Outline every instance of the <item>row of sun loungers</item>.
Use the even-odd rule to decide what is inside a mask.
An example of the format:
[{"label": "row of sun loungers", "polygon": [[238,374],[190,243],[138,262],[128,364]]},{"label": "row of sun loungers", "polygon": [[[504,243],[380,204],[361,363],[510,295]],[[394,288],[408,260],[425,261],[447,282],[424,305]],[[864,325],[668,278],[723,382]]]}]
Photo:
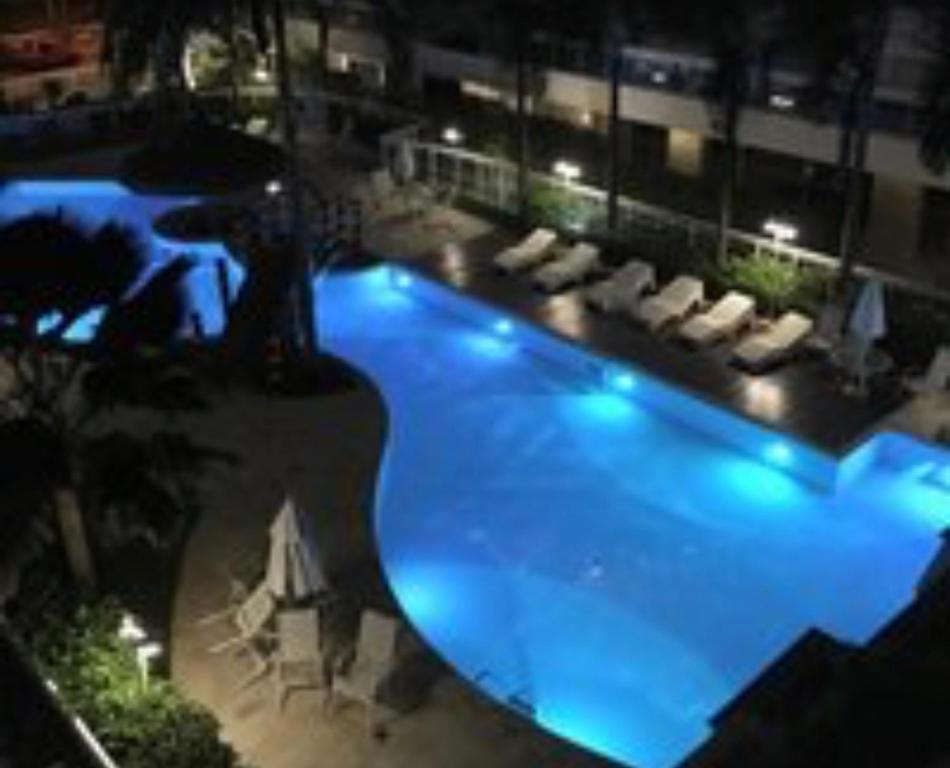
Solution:
[{"label": "row of sun loungers", "polygon": [[[731,351],[732,361],[750,371],[760,371],[787,360],[806,344],[816,350],[830,352],[842,344],[845,315],[842,307],[830,303],[824,308],[817,321],[797,311],[788,311],[772,322],[757,324],[755,299],[738,291],[730,291],[709,306],[703,281],[694,276],[680,275],[657,292],[657,282],[654,266],[634,258],[608,277],[585,288],[582,296],[588,305],[602,312],[625,315],[656,333],[675,329],[675,334],[682,342],[695,346],[710,346],[745,334]],[[500,253],[493,262],[504,273],[530,272],[532,285],[551,293],[584,282],[601,269],[599,249],[587,243],[578,243],[559,257],[554,255],[558,235],[550,229],[538,228],[520,243]],[[916,395],[950,389],[950,347],[940,347],[925,375],[906,379],[905,388]]]},{"label": "row of sun loungers", "polygon": [[[736,336],[753,324],[755,317],[755,300],[739,291],[731,291],[707,308],[704,283],[696,277],[681,274],[656,293],[645,297],[648,292],[657,289],[655,269],[651,264],[638,260],[631,260],[610,276],[584,289],[583,298],[588,305],[606,313],[624,314],[656,333],[677,326],[676,335],[684,342],[697,346],[710,346]],[[541,228],[531,233],[524,241],[500,253],[494,261],[495,267],[507,274],[530,271],[533,285],[550,293],[582,282],[601,268],[598,248],[586,243],[578,243],[558,259],[552,256],[558,237],[552,230]],[[814,322],[798,312],[788,312],[776,321],[745,337],[732,352],[735,362],[756,371],[776,363],[793,353],[814,331]]]}]

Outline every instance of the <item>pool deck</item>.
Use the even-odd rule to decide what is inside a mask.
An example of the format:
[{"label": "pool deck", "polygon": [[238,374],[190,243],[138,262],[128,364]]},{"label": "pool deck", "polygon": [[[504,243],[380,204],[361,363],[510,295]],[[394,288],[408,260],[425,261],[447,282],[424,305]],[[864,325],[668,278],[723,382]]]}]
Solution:
[{"label": "pool deck", "polygon": [[652,375],[743,416],[790,435],[832,456],[843,456],[862,441],[898,404],[893,397],[858,398],[844,395],[833,369],[820,355],[807,353],[769,373],[751,375],[727,364],[731,345],[727,343],[706,350],[689,349],[671,338],[657,337],[625,318],[602,315],[586,307],[577,288],[555,295],[546,295],[532,288],[526,276],[503,276],[491,267],[492,257],[518,238],[497,229],[463,240],[452,239],[439,247],[405,258],[412,268],[424,275],[603,355]]}]

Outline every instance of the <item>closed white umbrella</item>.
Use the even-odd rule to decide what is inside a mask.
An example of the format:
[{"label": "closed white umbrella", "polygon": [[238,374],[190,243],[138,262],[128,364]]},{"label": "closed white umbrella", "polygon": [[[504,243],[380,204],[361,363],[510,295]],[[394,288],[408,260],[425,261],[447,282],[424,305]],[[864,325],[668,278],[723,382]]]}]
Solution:
[{"label": "closed white umbrella", "polygon": [[864,341],[869,346],[875,341],[885,336],[887,329],[883,288],[878,281],[868,281],[864,285],[849,321],[849,329],[854,336]]},{"label": "closed white umbrella", "polygon": [[859,392],[865,392],[868,367],[868,360],[874,342],[884,337],[887,331],[885,303],[883,288],[878,281],[868,281],[864,285],[849,320],[848,326],[849,334],[855,343],[855,357],[854,362],[859,383]]},{"label": "closed white umbrella", "polygon": [[325,592],[329,589],[309,527],[301,517],[295,503],[288,497],[271,526],[270,533],[271,544],[266,577],[270,591],[278,600],[301,601]]}]

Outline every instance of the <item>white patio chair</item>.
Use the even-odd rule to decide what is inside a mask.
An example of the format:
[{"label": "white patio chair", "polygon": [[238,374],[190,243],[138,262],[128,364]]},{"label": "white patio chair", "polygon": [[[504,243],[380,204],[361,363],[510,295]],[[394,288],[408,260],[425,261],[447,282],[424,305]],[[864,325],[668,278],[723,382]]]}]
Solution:
[{"label": "white patio chair", "polygon": [[735,291],[730,291],[706,311],[692,317],[679,328],[678,335],[684,340],[692,344],[703,346],[711,345],[737,333],[752,320],[755,313],[755,301],[751,296]]},{"label": "white patio chair", "polygon": [[315,606],[305,609],[282,611],[277,613],[277,646],[272,662],[274,691],[278,710],[282,711],[287,697],[292,691],[304,689],[321,689],[326,687],[328,679],[326,663],[322,648],[319,611]]},{"label": "white patio chair", "polygon": [[906,378],[904,382],[905,388],[910,392],[916,395],[925,395],[936,394],[950,388],[950,347],[942,346],[937,349],[927,370],[923,375]]},{"label": "white patio chair", "polygon": [[274,598],[270,592],[265,581],[261,581],[247,596],[244,600],[232,608],[201,619],[198,624],[207,625],[223,619],[230,619],[236,631],[234,635],[210,647],[209,652],[216,654],[231,649],[247,650],[259,639],[273,635],[268,630],[268,626],[275,612],[276,605]]},{"label": "white patio chair", "polygon": [[373,709],[378,703],[377,698],[380,685],[391,672],[394,667],[398,626],[397,620],[368,608],[362,613],[357,641],[353,652],[342,657],[333,678],[327,701],[328,710],[335,698],[340,697],[361,703],[367,707],[367,715],[371,717]]}]

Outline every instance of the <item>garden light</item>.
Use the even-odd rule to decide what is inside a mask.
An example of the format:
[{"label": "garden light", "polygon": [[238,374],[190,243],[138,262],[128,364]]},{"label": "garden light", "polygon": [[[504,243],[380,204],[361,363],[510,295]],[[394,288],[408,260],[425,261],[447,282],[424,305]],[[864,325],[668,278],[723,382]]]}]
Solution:
[{"label": "garden light", "polygon": [[147,686],[148,682],[150,665],[151,661],[159,657],[162,652],[162,646],[156,642],[151,642],[142,644],[136,648],[136,658],[142,677],[143,686]]},{"label": "garden light", "polygon": [[265,189],[268,195],[272,197],[275,197],[281,194],[283,190],[283,184],[279,179],[275,179],[268,182]]},{"label": "garden light", "polygon": [[118,632],[118,637],[122,640],[134,643],[138,643],[146,639],[147,636],[145,631],[133,616],[129,614],[125,614],[122,619]]}]

